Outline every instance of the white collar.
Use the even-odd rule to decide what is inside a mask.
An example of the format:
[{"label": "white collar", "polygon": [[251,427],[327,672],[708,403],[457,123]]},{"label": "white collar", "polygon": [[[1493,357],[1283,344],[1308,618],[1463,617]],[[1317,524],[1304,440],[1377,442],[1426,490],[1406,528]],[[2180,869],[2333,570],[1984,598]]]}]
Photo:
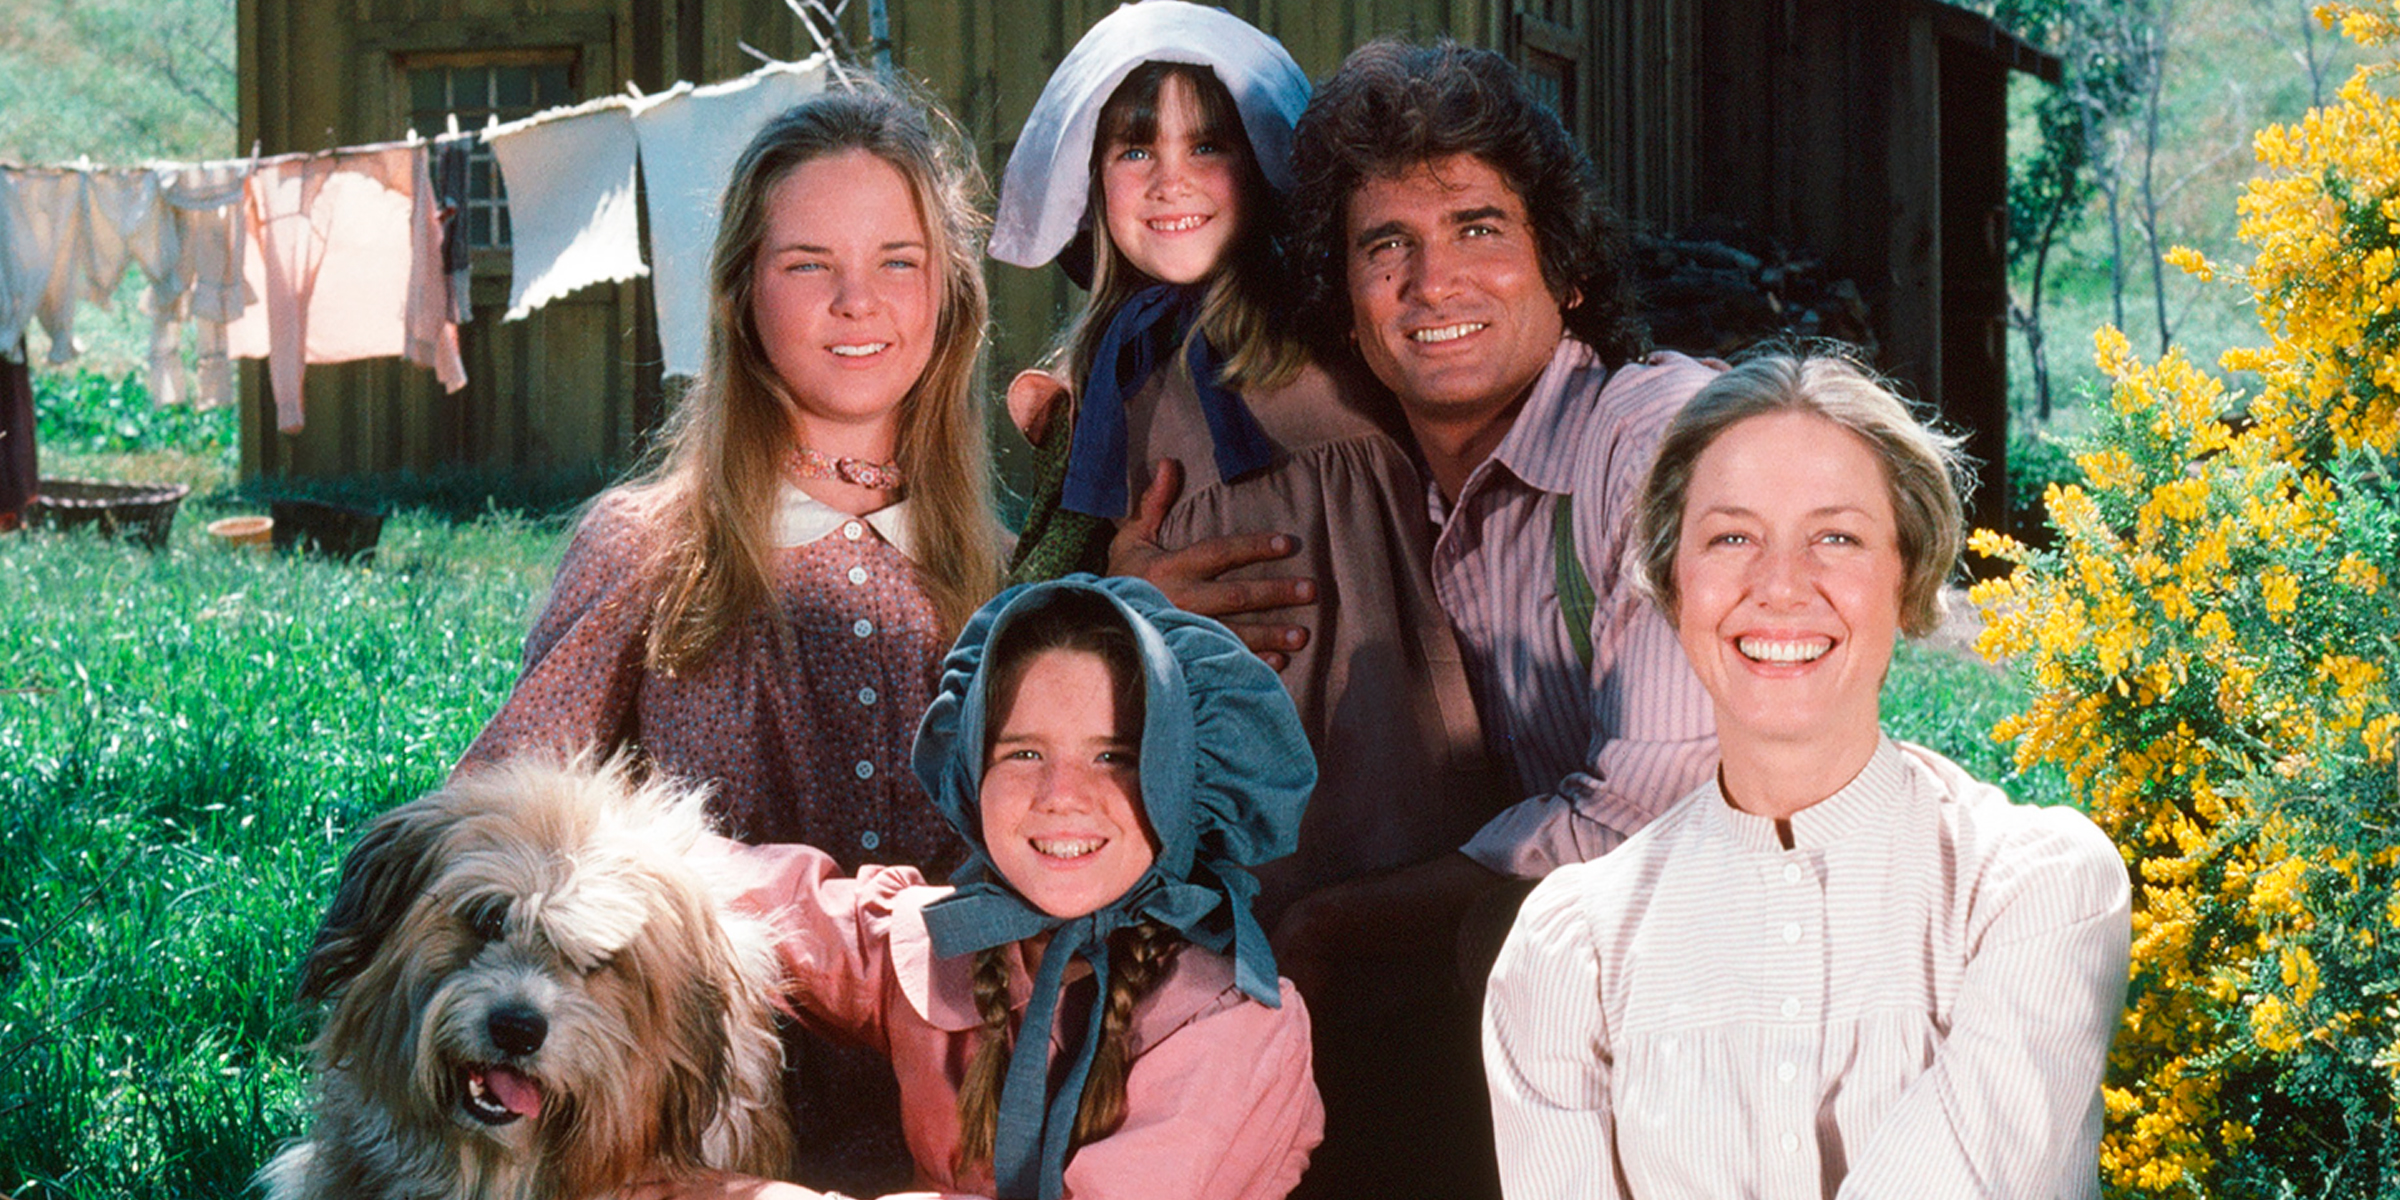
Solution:
[{"label": "white collar", "polygon": [[833,533],[852,521],[861,521],[870,526],[905,557],[915,559],[909,534],[908,501],[904,499],[868,514],[854,516],[819,501],[788,481],[779,484],[778,502],[773,537],[778,548],[788,548],[808,544]]}]

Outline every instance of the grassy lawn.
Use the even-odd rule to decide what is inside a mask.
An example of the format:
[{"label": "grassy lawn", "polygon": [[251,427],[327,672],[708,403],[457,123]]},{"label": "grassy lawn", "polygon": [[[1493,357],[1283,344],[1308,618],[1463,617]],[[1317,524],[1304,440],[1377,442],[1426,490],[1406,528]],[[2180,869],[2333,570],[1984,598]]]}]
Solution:
[{"label": "grassy lawn", "polygon": [[[290,1003],[291,984],[346,847],[364,818],[434,787],[512,683],[523,632],[546,586],[564,526],[495,514],[460,522],[409,512],[388,521],[378,555],[361,567],[214,546],[201,527],[231,510],[221,454],[154,451],[57,455],[47,473],[196,481],[168,550],[154,554],[92,537],[40,533],[0,537],[0,578],[15,606],[0,631],[0,1195],[89,1198],[234,1196],[282,1140],[298,1132],[306,1084],[300,1051],[311,1018]],[[2063,790],[2014,777],[1986,731],[2022,694],[2005,676],[1952,652],[1903,646],[1886,693],[1892,733],[1931,745],[2024,797],[2057,801]]]},{"label": "grassy lawn", "polygon": [[296,1131],[307,1017],[291,1008],[289,983],[357,823],[434,785],[511,684],[524,625],[545,584],[556,532],[500,517],[457,526],[419,518],[394,519],[371,568],[272,557],[205,544],[203,505],[179,519],[173,546],[159,555],[84,536],[0,536],[0,571],[15,608],[0,626],[0,1024],[0,1190],[12,1195],[98,1197],[236,1196],[276,1143]]}]

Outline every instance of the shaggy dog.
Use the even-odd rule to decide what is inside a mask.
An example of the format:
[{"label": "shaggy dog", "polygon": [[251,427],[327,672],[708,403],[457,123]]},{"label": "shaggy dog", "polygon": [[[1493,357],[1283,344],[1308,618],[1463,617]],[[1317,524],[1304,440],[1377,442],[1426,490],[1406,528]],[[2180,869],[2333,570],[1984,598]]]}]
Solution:
[{"label": "shaggy dog", "polygon": [[300,998],[331,1004],[314,1047],[318,1075],[313,1130],[260,1172],[269,1200],[472,1197],[560,1200],[598,1195],[636,1179],[709,1167],[780,1178],[788,1173],[791,1137],[779,1088],[780,1052],[772,1022],[778,975],[767,926],[727,912],[681,856],[705,828],[699,794],[660,784],[631,787],[624,765],[513,763],[479,773],[379,817],[344,862],[338,890],[302,972]]}]

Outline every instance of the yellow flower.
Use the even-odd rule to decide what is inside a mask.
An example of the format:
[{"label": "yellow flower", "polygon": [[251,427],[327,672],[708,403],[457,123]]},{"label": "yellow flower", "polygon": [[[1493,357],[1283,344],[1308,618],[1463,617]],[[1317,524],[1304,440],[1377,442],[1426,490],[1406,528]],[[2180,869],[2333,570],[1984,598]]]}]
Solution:
[{"label": "yellow flower", "polygon": [[2271,614],[2283,615],[2292,613],[2296,609],[2299,592],[2298,581],[2289,571],[2281,567],[2274,567],[2261,574],[2260,581],[2261,595],[2266,610]]}]

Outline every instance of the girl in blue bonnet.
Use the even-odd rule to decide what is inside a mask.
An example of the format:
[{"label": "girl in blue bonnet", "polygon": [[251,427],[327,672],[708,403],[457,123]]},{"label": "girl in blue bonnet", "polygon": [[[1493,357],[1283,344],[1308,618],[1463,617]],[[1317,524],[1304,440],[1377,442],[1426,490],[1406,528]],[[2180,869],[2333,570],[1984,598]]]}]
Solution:
[{"label": "girl in blue bonnet", "polygon": [[[797,1016],[815,1029],[877,1048],[892,1060],[918,1186],[951,1196],[1276,1200],[1295,1186],[1322,1131],[1322,1109],[1312,1081],[1308,1017],[1250,911],[1258,887],[1247,868],[1289,852],[1316,769],[1290,703],[1271,670],[1220,624],[1178,611],[1140,580],[1079,577],[1009,589],[975,615],[951,653],[914,751],[916,773],[972,850],[953,887],[930,887],[913,867],[869,867],[846,877],[826,854],[802,845],[711,848],[743,890],[741,905],[775,917]],[[803,1189],[718,1178],[647,1195],[817,1196]]]}]

